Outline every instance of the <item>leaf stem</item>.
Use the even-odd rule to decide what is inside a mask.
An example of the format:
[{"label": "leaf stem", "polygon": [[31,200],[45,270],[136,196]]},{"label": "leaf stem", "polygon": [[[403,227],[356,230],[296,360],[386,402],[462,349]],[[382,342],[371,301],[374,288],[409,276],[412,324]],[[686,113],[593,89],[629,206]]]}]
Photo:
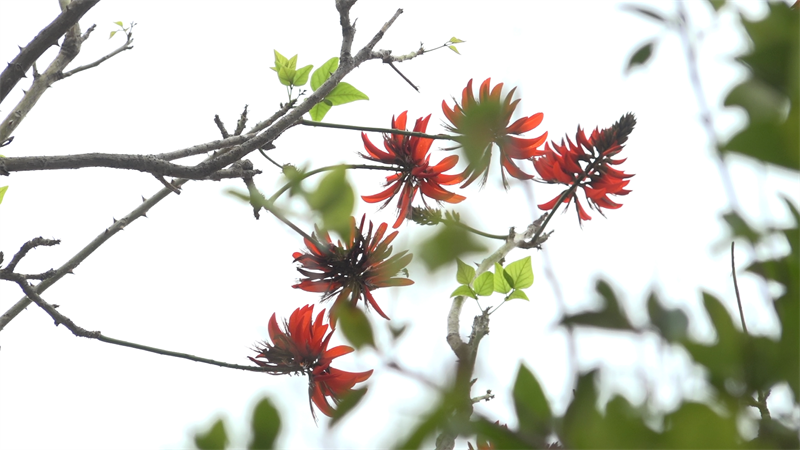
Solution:
[{"label": "leaf stem", "polygon": [[333,170],[342,167],[346,169],[360,169],[375,170],[398,171],[397,167],[389,166],[380,166],[364,164],[347,164],[341,165],[328,166],[312,170],[303,174],[299,180],[295,180],[286,184],[279,189],[270,197],[268,201],[270,204],[276,201],[286,190],[290,189],[292,185],[309,177],[323,172]]},{"label": "leaf stem", "polygon": [[468,225],[461,222],[450,219],[444,218],[441,222],[450,225],[455,225],[464,228],[464,229],[477,235],[492,239],[500,240],[505,241],[508,239],[508,235],[497,235],[484,232],[476,229]]}]

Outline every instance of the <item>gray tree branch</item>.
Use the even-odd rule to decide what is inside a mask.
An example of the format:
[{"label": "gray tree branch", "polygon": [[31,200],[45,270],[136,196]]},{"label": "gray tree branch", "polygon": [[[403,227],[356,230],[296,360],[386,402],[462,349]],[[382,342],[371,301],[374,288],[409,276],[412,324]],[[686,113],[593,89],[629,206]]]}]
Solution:
[{"label": "gray tree branch", "polygon": [[99,0],[73,0],[55,20],[41,30],[28,45],[21,49],[20,53],[10,62],[0,75],[0,103],[4,100],[13,88],[26,73],[40,56],[52,45],[56,45],[58,40],[72,27],[76,24],[85,13],[99,2]]}]

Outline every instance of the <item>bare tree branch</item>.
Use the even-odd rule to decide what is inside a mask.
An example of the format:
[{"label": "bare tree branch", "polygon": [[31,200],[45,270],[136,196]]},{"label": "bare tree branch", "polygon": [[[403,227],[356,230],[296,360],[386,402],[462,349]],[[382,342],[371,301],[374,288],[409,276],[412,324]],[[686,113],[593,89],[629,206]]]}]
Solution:
[{"label": "bare tree branch", "polygon": [[[13,172],[71,169],[77,169],[91,167],[101,167],[132,170],[149,173],[160,177],[169,176],[196,180],[211,179],[218,180],[224,178],[239,177],[232,172],[222,172],[214,167],[223,167],[233,162],[227,164],[216,161],[223,158],[224,154],[216,155],[209,160],[194,166],[186,166],[172,163],[159,158],[153,155],[135,155],[96,153],[72,155],[0,158],[0,175],[8,175]],[[250,176],[261,172],[254,171]]]},{"label": "bare tree branch", "polygon": [[[77,55],[80,51],[82,40],[80,25],[76,22],[67,31],[58,54],[41,76],[35,77],[31,87],[0,125],[0,142],[4,142],[19,125],[49,87],[62,77],[62,72]],[[62,9],[69,10],[69,4],[67,0],[62,0]]]},{"label": "bare tree branch", "polygon": [[20,53],[10,62],[0,76],[0,103],[4,100],[13,88],[43,53],[51,46],[57,44],[58,39],[66,33],[68,29],[75,25],[85,13],[99,2],[99,0],[73,0],[56,19],[39,32],[27,46],[21,49]]}]

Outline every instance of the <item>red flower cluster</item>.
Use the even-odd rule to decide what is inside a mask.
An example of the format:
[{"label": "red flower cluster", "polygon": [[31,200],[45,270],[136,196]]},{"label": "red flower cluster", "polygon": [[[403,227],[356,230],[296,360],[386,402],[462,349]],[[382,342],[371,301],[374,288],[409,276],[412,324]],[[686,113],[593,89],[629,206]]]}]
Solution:
[{"label": "red flower cluster", "polygon": [[511,101],[516,88],[512,89],[505,98],[501,100],[502,82],[490,90],[490,79],[486,79],[480,86],[478,101],[474,98],[471,79],[463,91],[461,104],[456,103],[451,110],[444,100],[441,106],[445,115],[452,125],[447,127],[449,131],[459,134],[454,139],[463,147],[470,163],[461,175],[468,180],[461,187],[466,187],[482,175],[481,184],[485,184],[492,156],[492,145],[496,144],[500,150],[501,174],[504,186],[508,187],[505,171],[515,178],[525,181],[534,177],[522,171],[512,160],[522,160],[541,155],[542,151],[537,148],[546,142],[547,132],[536,138],[524,139],[515,136],[532,130],[542,122],[543,114],[538,113],[528,117],[522,117],[509,126],[509,122],[520,99]]},{"label": "red flower cluster", "polygon": [[346,346],[339,346],[329,349],[327,347],[333,332],[327,333],[329,325],[323,323],[324,308],[313,321],[313,305],[308,305],[294,310],[282,331],[278,326],[275,314],[270,318],[268,329],[271,342],[262,341],[254,350],[258,353],[255,358],[247,357],[261,367],[268,368],[267,372],[271,374],[301,373],[309,376],[309,406],[312,402],[323,414],[331,416],[334,410],[326,397],[330,397],[335,404],[352,389],[355,384],[367,380],[374,371],[358,372],[348,372],[329,367],[333,359],[352,352],[353,348]]},{"label": "red flower cluster", "polygon": [[[436,165],[431,166],[429,151],[433,140],[428,138],[414,137],[396,134],[384,134],[384,152],[371,143],[366,134],[362,132],[362,137],[367,154],[360,155],[369,160],[398,166],[398,172],[386,178],[387,189],[377,194],[361,197],[370,204],[386,200],[385,207],[399,192],[400,196],[397,205],[398,217],[392,228],[398,228],[404,219],[410,218],[412,201],[420,189],[423,196],[427,196],[440,202],[457,203],[463,201],[466,197],[444,190],[441,185],[450,185],[458,183],[464,179],[463,175],[445,175],[444,172],[453,168],[459,159],[456,155],[445,158]],[[407,110],[392,120],[392,129],[406,130]],[[413,131],[424,133],[431,115],[417,120]]]},{"label": "red flower cluster", "polygon": [[384,240],[384,235],[388,227],[386,223],[382,223],[373,234],[373,225],[370,221],[368,231],[364,234],[365,217],[363,215],[359,226],[355,227],[355,219],[351,218],[352,233],[344,247],[340,241],[334,246],[329,235],[325,234],[325,241],[321,241],[316,234],[312,234],[313,242],[306,239],[305,243],[310,251],[304,253],[294,252],[294,261],[302,264],[297,270],[306,277],[292,287],[307,291],[323,293],[323,300],[336,296],[332,312],[331,320],[335,323],[335,310],[340,303],[349,299],[353,307],[361,297],[367,307],[372,306],[382,317],[389,319],[382,311],[373,297],[371,291],[383,287],[412,285],[413,281],[407,278],[394,278],[410,262],[413,256],[404,251],[390,257],[392,250],[391,244],[398,232],[390,233]]},{"label": "red flower cluster", "polygon": [[[560,145],[553,142],[553,150],[547,143],[543,156],[533,160],[534,168],[546,182],[570,185],[575,183],[584,190],[589,206],[601,213],[600,208],[617,209],[623,206],[611,200],[607,195],[626,195],[632,191],[624,189],[629,183],[631,175],[612,167],[623,162],[627,159],[613,159],[622,149],[636,123],[633,113],[628,113],[608,129],[601,130],[595,129],[588,138],[579,126],[576,135],[576,144],[568,139]],[[574,199],[579,220],[591,220],[579,200],[574,188],[571,193],[563,199],[563,203],[569,203]],[[555,207],[562,192],[552,200],[537,206],[543,210],[549,210]],[[585,169],[580,165],[581,161],[586,164]]]}]

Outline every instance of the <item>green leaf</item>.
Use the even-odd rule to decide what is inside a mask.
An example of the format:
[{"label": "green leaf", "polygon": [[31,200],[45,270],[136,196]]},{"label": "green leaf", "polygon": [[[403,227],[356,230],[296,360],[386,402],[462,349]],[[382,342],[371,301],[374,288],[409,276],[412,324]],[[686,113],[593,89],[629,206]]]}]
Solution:
[{"label": "green leaf", "polygon": [[282,165],[282,172],[290,185],[289,190],[289,197],[293,196],[297,194],[301,194],[305,193],[301,183],[304,178],[307,171],[307,167],[303,167],[297,168],[296,166],[289,164]]},{"label": "green leaf", "polygon": [[714,8],[715,12],[719,11],[725,4],[727,0],[709,0],[709,2],[712,6]]},{"label": "green leaf", "polygon": [[281,85],[290,86],[295,75],[296,71],[292,69],[285,66],[280,66],[278,69],[278,74]]},{"label": "green leaf", "polygon": [[506,294],[510,292],[512,288],[505,275],[504,268],[497,263],[495,263],[494,284],[494,291],[499,293]]},{"label": "green leaf", "polygon": [[117,25],[121,28],[123,27],[123,23],[121,21],[117,21],[113,23]]},{"label": "green leaf", "polygon": [[722,216],[723,220],[727,223],[733,233],[733,237],[743,237],[752,245],[756,244],[761,238],[760,234],[751,227],[744,218],[733,211]]},{"label": "green leaf", "polygon": [[491,272],[484,272],[474,281],[473,285],[476,293],[480,296],[487,296],[491,295],[494,291],[494,274]]},{"label": "green leaf", "polygon": [[272,69],[277,71],[280,67],[284,67],[288,64],[288,59],[282,55],[276,50],[274,50],[274,52],[275,60],[274,58],[275,67]]},{"label": "green leaf", "polygon": [[529,301],[529,299],[525,293],[521,290],[517,289],[514,289],[505,299],[505,301],[509,301],[515,299],[522,299],[528,301]]},{"label": "green leaf", "polygon": [[465,263],[459,259],[456,259],[457,263],[457,282],[463,285],[468,285],[472,282],[475,277],[475,269],[469,265]]},{"label": "green leaf", "polygon": [[252,437],[248,449],[253,450],[260,450],[271,449],[275,447],[275,441],[280,431],[281,425],[281,421],[279,413],[272,403],[269,398],[265,397],[258,403],[253,411],[251,425]]},{"label": "green leaf", "polygon": [[111,31],[110,34],[109,39],[113,38],[113,37],[117,32],[119,30],[114,30],[116,31]]},{"label": "green leaf", "polygon": [[534,375],[525,365],[521,364],[513,388],[513,398],[520,431],[532,437],[546,438],[550,434],[552,414],[547,400],[544,394],[540,384]]},{"label": "green leaf", "polygon": [[315,91],[326,81],[330,78],[331,74],[337,70],[339,63],[339,57],[333,57],[314,71],[311,77],[311,83],[310,85],[312,90]]},{"label": "green leaf", "polygon": [[4,186],[0,187],[0,205],[2,202],[5,194],[8,189],[8,186]]},{"label": "green leaf", "polygon": [[462,43],[467,42],[462,40],[461,40],[455,37],[453,37],[449,39],[449,42],[454,43]]},{"label": "green leaf", "polygon": [[529,287],[533,284],[534,278],[531,263],[531,257],[527,256],[506,266],[504,270],[513,280],[513,285],[515,289],[524,289]]},{"label": "green leaf", "polygon": [[295,70],[296,68],[296,66],[298,55],[295,55],[287,61],[286,66],[290,69]]},{"label": "green leaf", "polygon": [[447,48],[448,48],[456,53],[460,55],[460,53],[457,49],[455,45],[448,45]]},{"label": "green leaf", "polygon": [[661,306],[661,302],[658,298],[655,293],[651,293],[647,304],[650,321],[668,342],[673,342],[680,341],[686,338],[688,326],[688,319],[685,313],[678,309],[667,309]]},{"label": "green leaf", "polygon": [[618,301],[610,285],[606,282],[602,280],[598,280],[595,288],[604,300],[604,304],[601,310],[596,312],[587,312],[570,315],[565,316],[562,320],[561,324],[574,325],[583,325],[604,328],[622,330],[632,330],[633,328],[627,318],[620,309]]},{"label": "green leaf", "polygon": [[451,293],[450,297],[461,296],[465,296],[477,299],[477,295],[473,289],[466,285],[461,285]]},{"label": "green leaf", "polygon": [[347,341],[353,345],[357,350],[367,346],[375,348],[374,335],[370,322],[362,310],[342,301],[335,309],[334,313],[338,319],[338,328],[341,329]]},{"label": "green leaf", "polygon": [[321,121],[327,113],[331,108],[333,103],[326,99],[312,107],[309,112],[310,116],[313,121]]},{"label": "green leaf", "polygon": [[297,86],[301,86],[305,85],[308,81],[309,75],[314,65],[307,65],[297,70],[292,80],[292,85]]},{"label": "green leaf", "polygon": [[322,220],[322,227],[326,230],[334,230],[341,236],[346,238],[350,236],[351,225],[350,220],[355,202],[355,197],[353,189],[346,176],[346,170],[343,165],[330,172],[323,178],[314,192],[305,195],[310,208],[320,213]]},{"label": "green leaf", "polygon": [[447,264],[452,264],[453,260],[467,254],[477,252],[483,252],[488,249],[480,242],[476,240],[473,234],[460,227],[452,226],[439,227],[439,231],[434,235],[422,242],[417,244],[418,248],[414,253],[418,255],[429,270],[434,271],[442,267]]},{"label": "green leaf", "polygon": [[353,389],[338,403],[334,412],[331,420],[328,424],[329,429],[334,426],[360,403],[367,391],[367,388]]},{"label": "green leaf", "polygon": [[201,450],[223,450],[227,447],[228,441],[227,433],[222,419],[218,419],[207,431],[195,434],[194,441],[196,447]]},{"label": "green leaf", "polygon": [[359,100],[369,100],[368,96],[348,83],[344,82],[341,82],[324,98],[332,103],[331,104],[335,106],[344,104]]},{"label": "green leaf", "polygon": [[635,67],[645,65],[649,61],[652,56],[655,43],[654,39],[643,44],[632,54],[627,63],[625,70],[625,74],[629,74]]}]

